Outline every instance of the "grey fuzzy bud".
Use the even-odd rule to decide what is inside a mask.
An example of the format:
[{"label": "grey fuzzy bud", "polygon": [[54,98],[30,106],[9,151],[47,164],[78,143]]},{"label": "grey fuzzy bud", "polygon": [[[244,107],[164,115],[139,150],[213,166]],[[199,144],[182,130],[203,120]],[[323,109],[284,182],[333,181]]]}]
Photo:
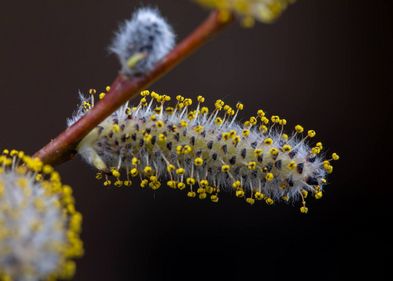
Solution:
[{"label": "grey fuzzy bud", "polygon": [[173,47],[175,43],[175,37],[172,28],[160,14],[157,9],[147,8],[140,8],[133,14],[131,19],[126,21],[120,26],[119,30],[116,34],[110,48],[111,53],[116,54],[122,66],[122,73],[132,76],[142,75],[152,70],[159,60],[165,57]]}]

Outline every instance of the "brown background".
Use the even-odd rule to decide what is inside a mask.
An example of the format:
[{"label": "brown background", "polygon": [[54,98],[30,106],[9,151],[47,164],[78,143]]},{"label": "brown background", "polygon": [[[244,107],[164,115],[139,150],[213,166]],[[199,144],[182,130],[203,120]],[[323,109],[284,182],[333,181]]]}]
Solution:
[{"label": "brown background", "polygon": [[[251,207],[227,194],[218,205],[186,199],[185,194],[165,189],[155,193],[134,188],[103,188],[94,178],[95,171],[78,159],[59,167],[64,181],[74,187],[78,208],[84,215],[83,237],[87,254],[78,263],[78,271],[75,280],[251,280],[254,276],[258,280],[339,280],[364,276],[376,280],[387,280],[388,260],[392,258],[391,234],[386,227],[392,223],[391,208],[392,140],[389,135],[392,130],[392,8],[389,1],[304,0],[291,7],[275,25],[259,24],[248,31],[235,24],[151,88],[163,93],[178,94],[194,97],[203,93],[211,104],[220,97],[233,104],[240,100],[246,104],[246,111],[252,114],[261,106],[270,113],[276,113],[287,118],[291,125],[302,123],[307,128],[315,128],[329,152],[336,151],[343,157],[336,165],[323,201],[310,200],[310,214],[305,216],[298,213],[298,207],[257,204]],[[1,129],[0,146],[20,148],[32,153],[62,130],[76,105],[78,89],[85,91],[93,86],[100,90],[115,77],[118,67],[117,59],[107,54],[106,48],[118,23],[127,18],[141,1],[64,0],[0,1],[0,53]],[[172,23],[180,40],[207,15],[206,11],[185,0],[142,1],[156,5]]]}]

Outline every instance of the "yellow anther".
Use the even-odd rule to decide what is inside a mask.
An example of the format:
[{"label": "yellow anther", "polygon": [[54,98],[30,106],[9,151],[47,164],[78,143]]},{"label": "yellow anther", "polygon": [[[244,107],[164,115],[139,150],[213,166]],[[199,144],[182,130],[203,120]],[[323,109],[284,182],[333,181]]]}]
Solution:
[{"label": "yellow anther", "polygon": [[179,190],[183,190],[186,186],[183,182],[179,182],[177,185],[177,187]]},{"label": "yellow anther", "polygon": [[164,134],[160,133],[158,136],[158,141],[161,142],[161,143],[166,141],[166,136]]},{"label": "yellow anther", "polygon": [[206,193],[199,193],[198,197],[200,198],[198,199],[206,199],[207,195]]},{"label": "yellow anther", "polygon": [[219,200],[218,196],[216,195],[211,195],[210,198],[212,202],[217,203]]},{"label": "yellow anther", "polygon": [[261,200],[266,196],[264,194],[258,191],[258,192],[255,193],[255,197],[257,200]]},{"label": "yellow anther", "polygon": [[196,197],[196,193],[193,191],[189,191],[187,194],[188,197],[192,198]]},{"label": "yellow anther", "polygon": [[133,177],[136,177],[139,173],[137,169],[136,168],[132,168],[130,171],[130,175]]},{"label": "yellow anther", "polygon": [[203,193],[207,192],[206,191],[206,189],[201,187],[200,186],[197,190],[197,192],[198,194]]},{"label": "yellow anther", "polygon": [[285,195],[281,197],[281,199],[287,202],[289,201],[289,197],[286,195]]},{"label": "yellow anther", "polygon": [[100,100],[104,99],[104,98],[106,94],[103,92],[99,94],[99,98]]},{"label": "yellow anther", "polygon": [[157,128],[161,128],[165,125],[163,121],[161,120],[157,121],[156,124]]},{"label": "yellow anther", "polygon": [[146,143],[149,143],[152,139],[152,135],[151,134],[145,133],[144,136],[144,138],[143,138]]},{"label": "yellow anther", "polygon": [[250,161],[247,165],[248,169],[251,170],[255,170],[257,166],[257,163],[253,161],[251,163]]},{"label": "yellow anther", "polygon": [[123,182],[124,186],[128,187],[132,185],[132,181],[128,180],[126,180]]},{"label": "yellow anther", "polygon": [[120,128],[119,124],[113,124],[112,127],[113,132],[116,133],[120,132]]},{"label": "yellow anther", "polygon": [[222,118],[218,117],[215,119],[215,124],[217,125],[221,125],[223,122]]},{"label": "yellow anther", "polygon": [[141,104],[146,104],[147,103],[147,99],[145,98],[141,98],[140,101]]},{"label": "yellow anther", "polygon": [[298,133],[302,133],[304,130],[304,128],[300,125],[296,125],[295,127],[295,131]]},{"label": "yellow anther", "polygon": [[287,120],[285,119],[280,119],[279,121],[279,125],[284,126],[287,124]]},{"label": "yellow anther", "polygon": [[321,199],[323,195],[322,191],[317,191],[319,192],[316,192],[314,196],[315,196],[316,199]]},{"label": "yellow anther", "polygon": [[96,93],[96,89],[89,89],[88,93],[91,95],[97,94]]},{"label": "yellow anther", "polygon": [[250,197],[248,198],[246,198],[246,202],[251,205],[253,205],[255,203],[255,199]]},{"label": "yellow anther", "polygon": [[183,175],[185,173],[185,169],[183,168],[180,168],[176,169],[176,174],[179,175]]},{"label": "yellow anther", "polygon": [[229,172],[230,168],[230,165],[225,165],[227,164],[223,165],[222,164],[221,171],[227,173],[225,172]]},{"label": "yellow anther", "polygon": [[182,152],[185,154],[188,154],[192,152],[192,147],[189,145],[185,145],[183,148]]},{"label": "yellow anther", "polygon": [[271,116],[271,121],[274,123],[278,123],[280,120],[279,116],[275,115]]},{"label": "yellow anther", "polygon": [[274,204],[274,200],[271,198],[266,198],[265,202],[269,205],[273,205]]},{"label": "yellow anther", "polygon": [[42,170],[44,174],[49,174],[53,172],[54,170],[52,166],[48,165],[44,165]]},{"label": "yellow anther", "polygon": [[281,138],[285,141],[287,141],[289,138],[290,137],[286,134],[284,132],[281,136]]},{"label": "yellow anther", "polygon": [[143,179],[140,184],[140,187],[143,188],[147,187],[149,183],[150,182],[146,179]]},{"label": "yellow anther", "polygon": [[189,185],[194,185],[196,182],[195,178],[189,177],[186,179],[186,183]]},{"label": "yellow anther", "polygon": [[153,170],[151,166],[146,166],[143,171],[144,171],[144,172],[146,175],[150,175],[151,174]]},{"label": "yellow anther", "polygon": [[250,132],[250,130],[249,129],[245,129],[242,131],[242,135],[245,137],[249,136]]},{"label": "yellow anther", "polygon": [[200,103],[204,103],[205,102],[205,98],[204,97],[199,95],[198,97],[197,95],[197,101]]},{"label": "yellow anther", "polygon": [[116,169],[112,169],[112,175],[117,178],[120,177],[120,172]]},{"label": "yellow anther", "polygon": [[271,145],[273,143],[273,139],[271,138],[267,138],[264,140],[264,144],[267,145]]},{"label": "yellow anther", "polygon": [[169,107],[169,106],[165,108],[165,111],[170,114],[173,113],[174,109],[173,107]]},{"label": "yellow anther", "polygon": [[251,127],[251,123],[248,121],[246,121],[243,123],[244,127]]},{"label": "yellow anther", "polygon": [[273,173],[270,173],[270,172],[266,174],[265,177],[266,181],[271,181],[275,178],[274,177]]},{"label": "yellow anther", "polygon": [[161,187],[161,183],[158,181],[154,181],[149,183],[150,188],[153,188],[151,189],[156,190],[160,188]]},{"label": "yellow anther", "polygon": [[170,181],[167,181],[167,186],[171,188],[176,188],[176,181],[172,180],[168,180]]},{"label": "yellow anther", "polygon": [[193,105],[192,104],[192,99],[188,98],[187,97],[184,101],[184,105],[187,106]]},{"label": "yellow anther", "polygon": [[291,170],[295,169],[297,166],[296,162],[293,160],[292,160],[288,163],[287,167]]},{"label": "yellow anther", "polygon": [[241,183],[238,179],[237,181],[233,182],[232,187],[236,189],[241,187]]},{"label": "yellow anther", "polygon": [[198,125],[194,127],[194,131],[198,133],[202,132],[204,128],[202,125]]},{"label": "yellow anther", "polygon": [[261,109],[260,108],[257,112],[258,117],[262,118],[263,117],[265,116],[265,112]]},{"label": "yellow anther", "polygon": [[332,159],[336,161],[340,159],[339,155],[337,153],[333,153],[332,155]]},{"label": "yellow anther", "polygon": [[167,165],[167,170],[169,173],[175,170],[176,169],[174,165],[170,164]]},{"label": "yellow anther", "polygon": [[222,134],[222,138],[225,140],[227,140],[231,137],[230,133],[226,132]]},{"label": "yellow anther", "polygon": [[114,184],[116,187],[121,187],[123,185],[123,181],[122,181],[118,179],[118,180],[115,181]]},{"label": "yellow anther", "polygon": [[183,146],[179,145],[176,147],[176,150],[177,154],[181,154],[183,150]]},{"label": "yellow anther", "polygon": [[300,209],[300,212],[304,214],[307,214],[308,212],[308,208],[306,206],[302,206]]},{"label": "yellow anther", "polygon": [[238,102],[236,105],[236,108],[241,111],[242,110],[244,109],[244,105],[242,103]]},{"label": "yellow anther", "polygon": [[326,172],[330,174],[333,172],[333,166],[329,164],[326,165],[325,163],[324,166],[323,166]]},{"label": "yellow anther", "polygon": [[152,114],[150,118],[151,121],[156,121],[157,120],[157,116],[154,114]]},{"label": "yellow anther", "polygon": [[148,90],[144,90],[140,92],[140,95],[143,97],[149,96],[150,95],[150,91]]},{"label": "yellow anther", "polygon": [[111,185],[111,181],[109,180],[105,180],[107,181],[104,181],[103,185],[106,186],[110,186]]},{"label": "yellow anther", "polygon": [[316,133],[314,130],[308,130],[307,134],[309,138],[311,138],[315,137]]},{"label": "yellow anther", "polygon": [[321,181],[322,184],[326,184],[327,182],[328,181],[324,178],[322,178]]},{"label": "yellow anther", "polygon": [[135,157],[133,157],[131,161],[132,165],[136,166],[137,165],[140,163],[139,159]]},{"label": "yellow anther", "polygon": [[96,175],[96,179],[99,180],[103,178],[101,177],[103,177],[101,172],[97,172]]},{"label": "yellow anther", "polygon": [[202,166],[204,161],[203,160],[202,158],[198,157],[194,159],[194,162],[195,166]]},{"label": "yellow anther", "polygon": [[207,187],[209,183],[208,182],[207,180],[201,180],[199,183],[200,186],[205,188],[206,187]]},{"label": "yellow anther", "polygon": [[158,114],[161,112],[161,107],[156,107],[154,110],[155,113]]},{"label": "yellow anther", "polygon": [[282,150],[285,152],[290,152],[292,148],[289,144],[286,144],[282,146]]},{"label": "yellow anther", "polygon": [[234,136],[232,142],[234,145],[238,144],[241,140],[240,136]]},{"label": "yellow anther", "polygon": [[180,95],[177,95],[176,98],[176,100],[180,102],[184,101],[184,97]]},{"label": "yellow anther", "polygon": [[308,196],[308,191],[304,190],[301,190],[301,192],[303,196],[303,198],[307,198]]},{"label": "yellow anther", "polygon": [[158,180],[157,176],[150,176],[149,180],[152,181],[157,181]]},{"label": "yellow anther", "polygon": [[245,194],[243,190],[237,190],[235,194],[236,194],[236,197],[240,198],[244,197]]},{"label": "yellow anther", "polygon": [[187,127],[188,126],[188,122],[185,120],[181,120],[179,124],[180,124],[181,127]]},{"label": "yellow anther", "polygon": [[253,125],[257,124],[257,120],[256,117],[252,116],[253,117],[250,117],[249,121],[251,125]]},{"label": "yellow anther", "polygon": [[263,116],[262,118],[261,116],[261,122],[265,125],[269,124],[269,119],[267,117]]},{"label": "yellow anther", "polygon": [[201,110],[201,114],[208,114],[209,111],[208,107],[202,107]]},{"label": "yellow anther", "polygon": [[279,150],[276,148],[271,148],[270,150],[270,154],[273,156],[277,156],[279,154]]},{"label": "yellow anther", "polygon": [[266,133],[268,131],[268,127],[265,125],[260,125],[259,127],[259,131],[262,133]]},{"label": "yellow anther", "polygon": [[312,153],[315,154],[319,154],[321,150],[319,147],[313,147],[311,150]]}]

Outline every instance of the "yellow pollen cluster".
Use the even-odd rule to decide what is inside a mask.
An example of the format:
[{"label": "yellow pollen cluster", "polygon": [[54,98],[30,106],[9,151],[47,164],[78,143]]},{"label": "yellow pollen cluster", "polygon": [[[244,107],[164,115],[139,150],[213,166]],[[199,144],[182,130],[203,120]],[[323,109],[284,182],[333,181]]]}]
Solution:
[{"label": "yellow pollen cluster", "polygon": [[26,155],[21,151],[4,149],[0,157],[0,280],[4,281],[19,280],[41,280],[70,279],[75,273],[75,263],[72,259],[83,255],[83,246],[79,236],[81,229],[82,216],[75,208],[73,195],[70,187],[61,183],[60,175],[51,166],[43,164],[38,158],[32,158]]},{"label": "yellow pollen cluster", "polygon": [[290,3],[294,2],[294,0],[194,0],[203,6],[214,9],[218,9],[220,12],[220,16],[223,21],[229,19],[231,13],[235,13],[235,14],[240,16],[241,18],[242,25],[246,27],[250,27],[254,25],[255,20],[267,23],[274,21],[286,8]]}]

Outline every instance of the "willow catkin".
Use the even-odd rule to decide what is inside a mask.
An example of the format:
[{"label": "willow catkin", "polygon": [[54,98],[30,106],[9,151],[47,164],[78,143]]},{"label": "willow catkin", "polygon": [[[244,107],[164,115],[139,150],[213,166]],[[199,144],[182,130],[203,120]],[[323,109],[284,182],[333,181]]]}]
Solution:
[{"label": "willow catkin", "polygon": [[[199,95],[195,108],[192,100],[178,95],[174,105],[166,105],[172,99],[168,96],[143,90],[141,100],[133,106],[124,105],[90,132],[80,143],[77,149],[80,155],[90,164],[98,169],[97,178],[103,180],[105,186],[131,186],[133,177],[139,179],[141,188],[159,189],[164,181],[172,189],[187,190],[188,197],[210,198],[214,202],[218,202],[220,191],[232,189],[237,197],[245,199],[251,205],[257,200],[263,200],[268,204],[272,204],[276,201],[301,201],[301,212],[307,213],[305,199],[310,191],[317,199],[322,198],[322,191],[326,181],[326,174],[331,173],[334,167],[321,155],[322,143],[318,142],[312,147],[308,141],[317,134],[312,129],[304,133],[303,126],[297,125],[293,134],[289,136],[283,131],[286,121],[278,116],[267,117],[263,110],[258,110],[257,115],[249,118],[243,125],[236,120],[238,112],[243,109],[243,104],[238,103],[234,109],[220,100],[216,101],[214,110],[210,113],[208,108],[201,105],[205,99]],[[73,118],[69,120],[69,126],[83,116],[94,104],[93,94],[90,100],[83,97],[82,103]],[[338,154],[333,154],[333,159],[338,159]]]},{"label": "willow catkin", "polygon": [[82,217],[75,209],[71,187],[62,184],[58,173],[50,165],[45,165],[38,159],[27,156],[21,151],[5,149],[0,156],[0,281],[7,281],[13,280],[24,281],[53,280],[57,278],[66,279],[71,278],[75,271],[75,264],[72,259],[83,255],[83,246],[79,237]]}]

